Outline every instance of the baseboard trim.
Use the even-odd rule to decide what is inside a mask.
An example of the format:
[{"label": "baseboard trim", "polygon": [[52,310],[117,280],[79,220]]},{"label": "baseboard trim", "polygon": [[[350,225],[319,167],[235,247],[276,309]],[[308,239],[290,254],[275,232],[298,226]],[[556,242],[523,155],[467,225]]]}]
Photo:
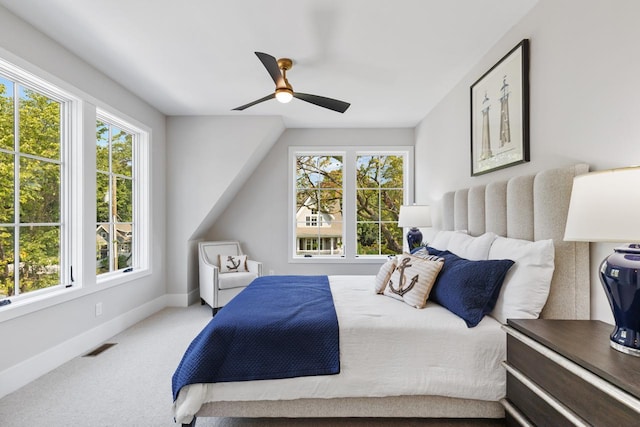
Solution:
[{"label": "baseboard trim", "polygon": [[168,295],[163,295],[153,300],[70,339],[5,370],[0,372],[0,398],[6,396],[65,363],[87,352],[108,339],[168,306]]},{"label": "baseboard trim", "polygon": [[166,296],[167,300],[166,301],[167,307],[187,307],[199,301],[199,289],[195,289],[185,294],[167,294]]}]

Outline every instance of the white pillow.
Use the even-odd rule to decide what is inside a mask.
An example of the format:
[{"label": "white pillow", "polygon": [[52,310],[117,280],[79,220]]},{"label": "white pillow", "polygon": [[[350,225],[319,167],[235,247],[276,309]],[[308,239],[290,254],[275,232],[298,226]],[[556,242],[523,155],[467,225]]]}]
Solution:
[{"label": "white pillow", "polygon": [[455,233],[451,237],[446,249],[462,258],[476,261],[489,259],[489,252],[492,245],[497,236],[494,232],[488,232],[476,237],[460,233]]},{"label": "white pillow", "polygon": [[247,255],[219,255],[220,273],[243,272],[248,272],[247,263]]},{"label": "white pillow", "polygon": [[489,250],[489,259],[510,259],[516,262],[508,271],[495,306],[490,315],[505,324],[508,318],[537,319],[546,302],[549,292],[554,269],[555,248],[551,239],[532,242],[523,240],[501,237],[497,237]]},{"label": "white pillow", "polygon": [[382,294],[388,283],[391,276],[396,267],[396,257],[394,256],[388,259],[381,267],[378,272],[375,279],[374,289],[377,294]]},{"label": "white pillow", "polygon": [[447,250],[447,246],[451,238],[455,234],[466,234],[466,231],[462,230],[457,231],[443,230],[439,230],[433,238],[427,245],[435,249],[443,251]]},{"label": "white pillow", "polygon": [[415,308],[424,308],[429,295],[439,273],[443,266],[444,262],[443,258],[434,257],[430,259],[424,259],[413,256],[409,254],[404,254],[398,257],[397,264],[383,292],[384,295],[402,301]]}]

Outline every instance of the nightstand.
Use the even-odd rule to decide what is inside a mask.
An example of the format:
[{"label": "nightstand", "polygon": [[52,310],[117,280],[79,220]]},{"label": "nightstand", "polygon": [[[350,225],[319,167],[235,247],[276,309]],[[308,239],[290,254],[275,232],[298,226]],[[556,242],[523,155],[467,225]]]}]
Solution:
[{"label": "nightstand", "polygon": [[507,398],[502,401],[505,408],[507,426],[523,425],[552,426],[579,425],[612,426],[619,427],[640,425],[640,358],[618,352],[609,346],[609,336],[613,329],[611,325],[599,321],[583,320],[510,320],[504,328],[507,332],[507,360],[504,364],[507,370]]}]

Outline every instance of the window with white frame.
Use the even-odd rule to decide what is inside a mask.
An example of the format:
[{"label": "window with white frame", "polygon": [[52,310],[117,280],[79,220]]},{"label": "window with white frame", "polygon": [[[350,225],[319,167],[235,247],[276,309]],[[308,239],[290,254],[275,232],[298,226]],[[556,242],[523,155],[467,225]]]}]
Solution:
[{"label": "window with white frame", "polygon": [[74,140],[72,130],[78,121],[77,110],[77,101],[61,90],[4,61],[0,61],[0,300],[10,298],[15,300],[71,285],[73,278],[71,269],[73,256],[71,241],[75,232],[72,226],[71,191],[71,153]]},{"label": "window with white frame", "polygon": [[148,160],[147,133],[103,111],[98,111],[96,126],[96,274],[105,278],[119,272],[129,272],[139,269],[146,268],[148,247],[148,216],[147,172],[145,166]]},{"label": "window with white frame", "polygon": [[402,229],[397,226],[400,205],[409,203],[413,173],[411,169],[413,151],[411,147],[376,147],[372,149],[361,147],[343,147],[329,151],[307,148],[291,147],[289,151],[291,165],[292,189],[290,208],[292,216],[290,240],[290,255],[292,260],[342,259],[347,260],[363,259],[401,253],[403,249]]}]

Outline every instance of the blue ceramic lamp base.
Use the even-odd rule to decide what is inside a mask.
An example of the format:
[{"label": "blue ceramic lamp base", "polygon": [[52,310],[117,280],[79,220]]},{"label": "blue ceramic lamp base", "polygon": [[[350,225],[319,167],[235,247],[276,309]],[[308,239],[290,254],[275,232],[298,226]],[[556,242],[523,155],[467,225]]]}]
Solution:
[{"label": "blue ceramic lamp base", "polygon": [[408,242],[409,251],[418,247],[422,245],[422,241],[423,237],[422,233],[418,228],[414,227],[412,227],[408,232],[406,238],[407,236],[407,244]]},{"label": "blue ceramic lamp base", "polygon": [[640,357],[640,245],[634,244],[624,247],[616,248],[614,253],[604,260],[600,267],[600,278],[614,315],[615,328],[610,337],[610,344],[612,348],[627,354]]}]

